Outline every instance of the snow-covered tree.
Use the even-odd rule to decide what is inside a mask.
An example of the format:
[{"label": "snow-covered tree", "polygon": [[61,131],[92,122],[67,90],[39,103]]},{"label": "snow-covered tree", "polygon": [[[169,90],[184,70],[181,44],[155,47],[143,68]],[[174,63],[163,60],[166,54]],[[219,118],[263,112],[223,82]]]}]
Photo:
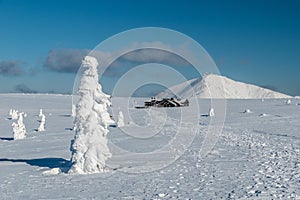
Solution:
[{"label": "snow-covered tree", "polygon": [[214,109],[212,108],[210,108],[209,113],[210,118],[211,117],[215,116]]},{"label": "snow-covered tree", "polygon": [[118,124],[117,122],[118,127],[123,127],[124,125],[124,116],[122,112],[123,111],[119,111],[118,118]]},{"label": "snow-covered tree", "polygon": [[111,156],[107,143],[107,135],[109,131],[107,128],[112,121],[106,107],[110,106],[110,102],[106,94],[103,93],[101,86],[98,81],[98,74],[97,69],[98,63],[96,59],[87,55],[82,62],[82,66],[84,69],[83,75],[80,82],[79,91],[80,98],[76,106],[76,111],[75,124],[76,130],[74,139],[71,142],[71,149],[72,155],[71,159],[72,165],[69,171],[72,174],[83,174],[104,172],[106,168],[106,162]]},{"label": "snow-covered tree", "polygon": [[243,112],[246,113],[251,113],[251,110],[249,109],[247,109]]},{"label": "snow-covered tree", "polygon": [[71,116],[74,117],[76,116],[76,107],[73,103],[72,105]]},{"label": "snow-covered tree", "polygon": [[42,113],[41,117],[40,124],[37,130],[38,130],[38,132],[46,131],[45,130],[45,126],[46,118],[44,114]]},{"label": "snow-covered tree", "polygon": [[13,108],[11,115],[11,119],[15,120],[18,119],[19,115],[18,110],[14,110]]},{"label": "snow-covered tree", "polygon": [[17,123],[15,122],[12,123],[13,131],[13,136],[14,140],[21,139],[27,138],[26,137],[26,130],[25,126],[23,122],[23,114],[25,113],[19,113],[18,115],[18,119]]},{"label": "snow-covered tree", "polygon": [[9,115],[11,118],[12,114],[12,109],[10,109],[9,111]]},{"label": "snow-covered tree", "polygon": [[291,100],[289,99],[287,100],[286,100],[285,104],[288,105],[292,104],[291,103]]},{"label": "snow-covered tree", "polygon": [[39,117],[42,117],[43,113],[42,107],[39,111]]}]

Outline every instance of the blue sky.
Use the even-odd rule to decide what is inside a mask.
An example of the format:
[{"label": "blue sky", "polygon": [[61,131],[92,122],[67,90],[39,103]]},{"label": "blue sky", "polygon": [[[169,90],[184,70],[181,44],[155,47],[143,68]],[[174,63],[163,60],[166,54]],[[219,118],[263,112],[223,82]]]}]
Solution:
[{"label": "blue sky", "polygon": [[[234,79],[270,88],[292,95],[300,95],[299,75],[300,71],[300,1],[253,0],[217,1],[169,1],[165,0],[137,1],[132,0],[124,1],[55,0],[29,1],[0,0],[0,92],[50,92],[67,93],[72,91],[73,83],[75,76],[74,69],[68,67],[77,63],[76,59],[72,60],[70,56],[82,56],[87,50],[92,49],[102,41],[115,34],[129,29],[141,27],[161,27],[173,29],[191,37],[201,44],[208,52],[217,64],[222,74]],[[66,57],[71,59],[72,63],[62,63]],[[50,63],[56,55],[56,63]],[[103,88],[107,87],[103,82]]]}]

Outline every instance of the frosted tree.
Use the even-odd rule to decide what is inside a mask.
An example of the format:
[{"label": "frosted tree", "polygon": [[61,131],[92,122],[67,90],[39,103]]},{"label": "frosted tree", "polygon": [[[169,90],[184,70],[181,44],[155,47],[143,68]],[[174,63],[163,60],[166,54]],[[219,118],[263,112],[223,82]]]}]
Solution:
[{"label": "frosted tree", "polygon": [[110,106],[110,102],[106,94],[103,93],[101,86],[98,82],[98,74],[97,69],[98,63],[96,59],[87,55],[82,62],[82,66],[84,70],[83,75],[80,82],[79,91],[80,98],[76,106],[76,110],[75,125],[76,129],[74,138],[71,142],[71,148],[72,155],[71,159],[72,165],[69,171],[72,174],[83,174],[105,172],[106,168],[106,162],[111,156],[107,143],[108,126],[112,121],[106,107]]},{"label": "frosted tree", "polygon": [[39,117],[42,117],[43,114],[43,110],[41,108],[39,111]]},{"label": "frosted tree", "polygon": [[119,111],[118,118],[118,124],[117,122],[118,127],[123,127],[124,125],[124,116],[122,112],[123,111]]},{"label": "frosted tree", "polygon": [[13,131],[13,136],[14,140],[22,139],[26,138],[26,130],[25,126],[23,122],[23,114],[25,113],[20,113],[19,112],[18,117],[17,123],[15,122],[12,123]]},{"label": "frosted tree", "polygon": [[210,118],[211,117],[215,116],[214,109],[212,108],[210,108],[209,113]]},{"label": "frosted tree", "polygon": [[243,113],[251,113],[251,110],[250,109],[246,109]]},{"label": "frosted tree", "polygon": [[76,107],[73,103],[72,105],[71,116],[74,117],[76,116]]},{"label": "frosted tree", "polygon": [[46,118],[44,114],[42,113],[41,117],[40,124],[37,130],[38,130],[38,132],[46,131],[45,130],[45,126]]},{"label": "frosted tree", "polygon": [[11,118],[12,114],[12,109],[10,109],[9,111],[9,115]]},{"label": "frosted tree", "polygon": [[14,110],[13,108],[12,112],[11,119],[15,120],[18,119],[19,115],[18,110]]}]

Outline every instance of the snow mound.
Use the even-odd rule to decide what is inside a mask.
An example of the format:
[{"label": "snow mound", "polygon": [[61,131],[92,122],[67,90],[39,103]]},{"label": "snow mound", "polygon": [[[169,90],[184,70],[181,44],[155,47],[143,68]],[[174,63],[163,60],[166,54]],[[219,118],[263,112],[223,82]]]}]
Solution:
[{"label": "snow mound", "polygon": [[43,175],[56,175],[61,174],[61,169],[59,168],[55,168],[42,172]]},{"label": "snow mound", "polygon": [[165,91],[158,94],[157,96],[162,98],[163,97],[173,97],[175,96],[183,98],[189,98],[195,96],[201,98],[214,98],[218,99],[222,98],[231,99],[257,99],[280,98],[291,98],[291,96],[253,85],[241,82],[235,81],[224,76],[217,75],[213,74],[208,74],[202,78],[196,78],[172,87]]}]

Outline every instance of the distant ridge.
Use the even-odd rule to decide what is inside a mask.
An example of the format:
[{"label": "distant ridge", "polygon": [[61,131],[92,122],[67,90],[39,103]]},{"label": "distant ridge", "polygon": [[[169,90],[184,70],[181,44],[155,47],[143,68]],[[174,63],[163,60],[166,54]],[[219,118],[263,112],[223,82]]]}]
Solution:
[{"label": "distant ridge", "polygon": [[291,98],[291,96],[260,87],[254,85],[241,82],[235,81],[224,76],[217,75],[213,74],[207,74],[203,78],[199,78],[193,79],[188,81],[174,86],[165,91],[158,94],[157,97],[171,97],[175,96],[183,98],[188,98],[194,96],[201,98],[215,98],[238,99],[257,99],[266,98],[264,99],[271,98]]}]

